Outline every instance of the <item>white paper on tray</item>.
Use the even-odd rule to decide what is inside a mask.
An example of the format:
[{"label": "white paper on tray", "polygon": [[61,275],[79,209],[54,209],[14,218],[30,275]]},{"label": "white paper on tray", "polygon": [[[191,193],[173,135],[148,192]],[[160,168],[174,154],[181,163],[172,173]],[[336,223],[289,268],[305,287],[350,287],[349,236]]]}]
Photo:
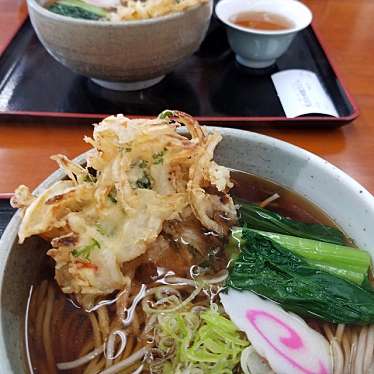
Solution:
[{"label": "white paper on tray", "polygon": [[287,118],[294,118],[302,115],[315,113],[320,114],[330,115],[335,117],[339,117],[335,107],[331,99],[324,89],[317,76],[314,72],[298,69],[292,69],[276,73],[271,76],[273,82]]}]

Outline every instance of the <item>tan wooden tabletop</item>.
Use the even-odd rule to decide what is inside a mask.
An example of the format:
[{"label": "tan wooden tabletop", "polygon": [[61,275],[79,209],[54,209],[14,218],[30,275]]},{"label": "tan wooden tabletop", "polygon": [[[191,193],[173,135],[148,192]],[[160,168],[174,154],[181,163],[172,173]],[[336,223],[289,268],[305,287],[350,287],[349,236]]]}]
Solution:
[{"label": "tan wooden tabletop", "polygon": [[[360,117],[350,125],[331,130],[313,129],[260,128],[256,131],[284,140],[304,148],[328,160],[352,176],[372,193],[374,193],[374,31],[373,26],[374,0],[305,0],[314,13],[315,23],[325,45],[348,89],[355,99],[361,112]],[[12,192],[20,183],[34,187],[56,168],[55,164],[49,160],[49,156],[56,153],[63,153],[72,158],[88,148],[82,140],[84,134],[91,134],[92,128],[87,125],[72,125],[57,124],[50,120],[49,122],[15,123],[0,122],[0,194]],[[26,8],[23,0],[0,0],[0,52],[12,34],[17,24],[26,15]]]}]

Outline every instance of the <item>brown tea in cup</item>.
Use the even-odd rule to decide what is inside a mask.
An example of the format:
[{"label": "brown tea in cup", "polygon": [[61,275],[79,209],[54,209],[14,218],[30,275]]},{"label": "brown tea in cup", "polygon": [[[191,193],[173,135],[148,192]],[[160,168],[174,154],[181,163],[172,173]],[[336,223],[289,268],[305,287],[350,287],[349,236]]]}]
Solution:
[{"label": "brown tea in cup", "polygon": [[277,31],[290,29],[294,27],[294,23],[286,17],[278,14],[266,11],[248,11],[244,12],[241,12],[233,16],[230,21],[239,26],[246,28],[269,31]]}]

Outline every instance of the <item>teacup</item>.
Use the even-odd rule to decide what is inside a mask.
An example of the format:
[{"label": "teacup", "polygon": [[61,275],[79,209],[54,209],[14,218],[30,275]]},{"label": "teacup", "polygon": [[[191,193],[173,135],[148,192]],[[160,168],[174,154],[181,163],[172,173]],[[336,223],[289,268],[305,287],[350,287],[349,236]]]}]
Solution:
[{"label": "teacup", "polygon": [[[312,14],[308,7],[296,0],[221,0],[216,6],[215,10],[217,16],[226,26],[229,42],[231,47],[235,53],[237,62],[245,66],[252,68],[265,68],[270,66],[275,63],[276,59],[286,52],[297,33],[307,27],[312,22]],[[290,21],[290,27],[286,29],[274,30],[264,30],[257,28],[247,28],[234,23],[235,17],[245,12],[264,12],[277,15],[285,18]]]}]

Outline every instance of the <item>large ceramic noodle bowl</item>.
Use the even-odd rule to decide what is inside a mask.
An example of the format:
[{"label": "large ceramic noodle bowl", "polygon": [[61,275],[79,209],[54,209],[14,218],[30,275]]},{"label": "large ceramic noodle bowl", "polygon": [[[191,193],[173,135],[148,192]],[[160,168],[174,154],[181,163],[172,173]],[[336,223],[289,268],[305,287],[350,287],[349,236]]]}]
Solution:
[{"label": "large ceramic noodle bowl", "polygon": [[38,373],[103,373],[263,373],[300,374],[371,373],[373,368],[374,296],[371,261],[374,256],[374,239],[371,226],[374,221],[374,200],[372,195],[346,174],[322,159],[298,147],[264,135],[228,128],[203,128],[191,117],[182,112],[166,110],[153,120],[130,120],[120,115],[104,119],[85,139],[93,148],[73,161],[61,155],[54,156],[61,169],[52,174],[32,194],[26,186],[20,186],[11,202],[19,209],[7,227],[0,243],[0,373],[19,374],[34,370]]}]

